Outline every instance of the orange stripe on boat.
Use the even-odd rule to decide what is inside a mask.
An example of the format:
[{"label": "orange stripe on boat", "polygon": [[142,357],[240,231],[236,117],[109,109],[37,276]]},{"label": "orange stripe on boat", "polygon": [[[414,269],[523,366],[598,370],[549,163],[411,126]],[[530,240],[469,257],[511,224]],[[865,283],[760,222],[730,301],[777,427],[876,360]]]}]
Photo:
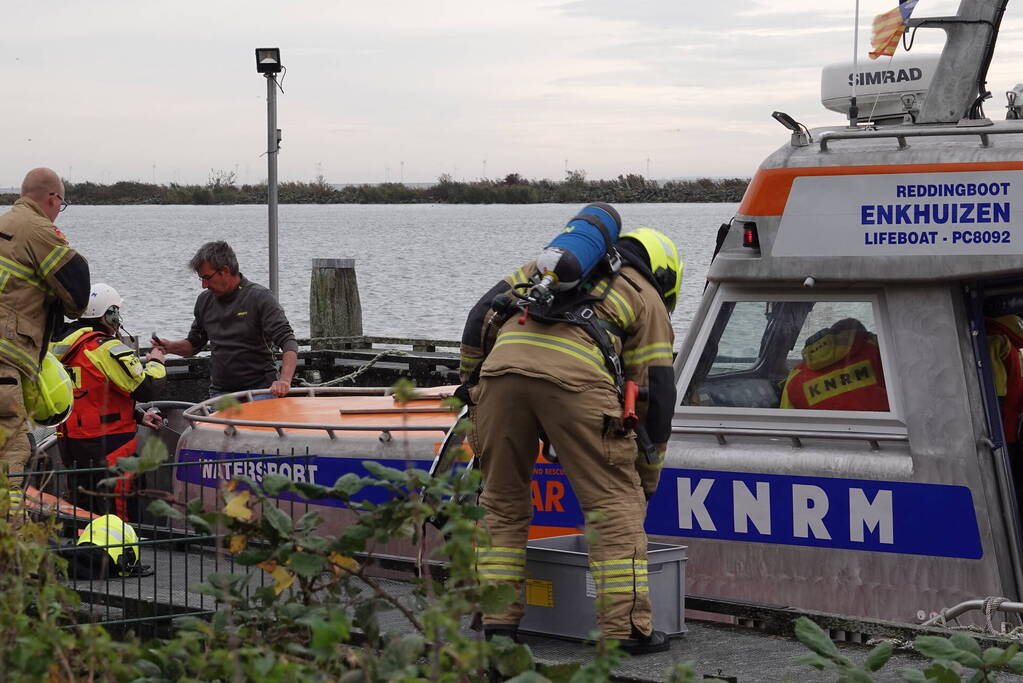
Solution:
[{"label": "orange stripe on boat", "polygon": [[581,532],[576,527],[565,527],[543,526],[534,525],[529,527],[529,539],[536,539],[547,538],[557,536],[581,534]]},{"label": "orange stripe on boat", "polygon": [[63,514],[85,520],[91,520],[100,517],[85,508],[75,506],[71,503],[46,492],[42,492],[31,485],[25,488],[24,497],[27,507],[34,512],[47,513],[57,510]]},{"label": "orange stripe on boat", "polygon": [[1013,161],[1009,162],[971,162],[959,163],[815,167],[763,169],[757,171],[745,193],[737,213],[744,216],[782,216],[793,182],[798,177],[819,176],[938,173],[1023,170],[1023,162]]}]

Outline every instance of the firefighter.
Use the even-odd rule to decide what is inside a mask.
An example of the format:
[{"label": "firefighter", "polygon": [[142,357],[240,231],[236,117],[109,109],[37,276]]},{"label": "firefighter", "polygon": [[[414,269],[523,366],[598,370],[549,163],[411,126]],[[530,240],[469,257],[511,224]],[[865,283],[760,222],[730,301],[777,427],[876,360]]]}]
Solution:
[{"label": "firefighter", "polygon": [[845,318],[807,338],[802,352],[803,360],[789,374],[783,387],[780,408],[790,408],[830,410],[889,411],[889,405],[877,337],[865,329],[862,323],[854,318]]},{"label": "firefighter", "polygon": [[[583,510],[592,514],[598,537],[590,549],[589,564],[596,584],[599,627],[607,637],[619,640],[623,649],[635,655],[669,649],[665,633],[653,630],[647,578],[647,538],[643,527],[647,501],[657,484],[675,402],[670,314],[679,295],[682,267],[675,245],[659,231],[644,227],[622,235],[616,247],[626,265],[617,273],[604,274],[587,290],[593,315],[576,310],[573,320],[590,317],[598,323],[597,338],[579,323],[542,321],[528,314],[503,316],[491,304],[537,273],[532,261],[486,293],[469,315],[462,337],[462,386],[458,393],[474,405],[472,445],[479,456],[483,477],[481,500],[491,545],[477,549],[477,566],[480,579],[511,582],[519,591],[519,599],[502,613],[484,615],[484,634],[515,637],[524,609],[521,597],[525,576],[525,550],[532,513],[530,482],[541,436],[553,446]],[[623,425],[622,385],[626,379],[648,389],[643,423],[655,450],[642,475],[637,469],[637,436]]]},{"label": "firefighter", "polygon": [[1023,412],[1023,371],[1021,367],[1020,351],[1023,347],[1023,319],[1016,314],[985,319],[985,326],[995,388],[1000,403],[1004,433],[1007,443],[1016,444],[1019,440],[1020,417]]},{"label": "firefighter", "polygon": [[[148,402],[157,399],[166,382],[163,352],[158,348],[152,349],[144,361],[118,336],[121,328],[120,306],[124,302],[113,287],[100,283],[93,286],[85,312],[66,337],[52,346],[52,351],[70,371],[75,389],[75,400],[71,415],[59,431],[59,444],[66,465],[80,469],[114,466],[118,458],[133,456],[136,450],[136,401]],[[106,473],[79,473],[70,480],[70,501],[99,514],[106,512],[109,498],[80,493],[78,487],[95,492],[99,480],[106,478]],[[137,510],[129,513],[127,495],[131,488],[131,478],[126,475],[116,484],[113,510],[122,520],[137,519]],[[159,427],[159,417],[151,411],[139,416],[141,422],[154,429]]]},{"label": "firefighter", "polygon": [[[0,217],[0,468],[7,467],[12,475],[23,472],[31,451],[22,387],[23,380],[36,380],[51,336],[65,315],[75,318],[87,304],[90,282],[88,262],[68,246],[67,241],[53,223],[66,206],[64,185],[55,172],[47,168],[37,168],[29,172],[22,183],[20,197],[9,211]],[[22,485],[21,477],[11,477],[10,486],[15,489]]]},{"label": "firefighter", "polygon": [[1019,519],[1023,521],[1023,454],[1020,442],[1020,423],[1023,412],[1023,368],[1020,353],[1023,348],[1023,319],[1018,315],[1010,314],[984,320],[995,390],[1000,408],[1008,460],[1014,484]]}]

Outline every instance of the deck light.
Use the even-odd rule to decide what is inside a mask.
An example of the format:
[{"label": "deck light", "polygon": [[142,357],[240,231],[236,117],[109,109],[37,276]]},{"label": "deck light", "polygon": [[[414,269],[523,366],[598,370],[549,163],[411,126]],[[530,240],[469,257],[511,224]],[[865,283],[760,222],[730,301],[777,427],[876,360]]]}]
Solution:
[{"label": "deck light", "polygon": [[283,66],[281,61],[279,48],[255,48],[257,72],[263,74],[275,74],[280,72]]},{"label": "deck light", "polygon": [[760,248],[756,222],[748,221],[742,223],[743,229],[743,236],[742,243],[743,247],[758,249]]},{"label": "deck light", "polygon": [[804,126],[796,121],[789,115],[780,111],[773,111],[772,117],[792,132],[791,142],[792,146],[796,147],[807,146],[811,140],[809,133]]}]

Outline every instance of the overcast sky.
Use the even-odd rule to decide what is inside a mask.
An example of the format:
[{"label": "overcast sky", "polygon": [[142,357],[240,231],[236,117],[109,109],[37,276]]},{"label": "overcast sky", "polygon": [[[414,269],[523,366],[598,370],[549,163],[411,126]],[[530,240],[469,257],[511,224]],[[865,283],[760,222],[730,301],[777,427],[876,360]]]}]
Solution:
[{"label": "overcast sky", "polygon": [[[3,7],[7,26],[0,48],[5,86],[0,186],[16,186],[28,168],[47,164],[70,180],[205,183],[213,170],[237,171],[238,182],[261,182],[266,176],[266,85],[255,71],[254,47],[280,46],[287,71],[277,102],[283,141],[279,164],[281,180],[312,180],[320,171],[329,182],[433,181],[444,172],[462,180],[518,173],[531,178],[563,178],[566,167],[598,179],[636,172],[656,178],[679,176],[750,176],[765,155],[787,140],[786,132],[769,117],[773,109],[783,110],[810,126],[842,123],[819,103],[821,66],[852,59],[854,0],[515,0],[237,1],[217,0],[165,2],[94,0],[51,4],[16,2]],[[989,78],[988,116],[1004,118],[1004,92],[1023,79],[1023,16],[1008,8]],[[872,17],[897,5],[896,0],[860,0],[860,54],[865,63]],[[954,14],[957,0],[920,0],[914,16]],[[940,49],[941,31],[919,31],[912,55]]]}]

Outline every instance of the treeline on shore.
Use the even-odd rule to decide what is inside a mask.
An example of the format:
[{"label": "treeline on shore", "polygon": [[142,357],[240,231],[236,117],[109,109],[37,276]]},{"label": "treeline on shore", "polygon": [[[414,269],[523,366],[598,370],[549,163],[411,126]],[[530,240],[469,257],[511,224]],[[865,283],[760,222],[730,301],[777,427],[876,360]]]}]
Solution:
[{"label": "treeline on shore", "polygon": [[[411,204],[415,203],[494,204],[569,203],[600,201],[623,203],[634,202],[739,202],[749,182],[748,178],[714,179],[656,182],[635,174],[621,175],[611,180],[587,180],[582,172],[569,172],[563,181],[523,179],[517,174],[510,174],[502,179],[487,179],[463,182],[442,175],[436,184],[426,187],[392,183],[352,185],[338,188],[326,183],[322,177],[310,182],[285,182],[279,184],[278,201],[282,204]],[[90,182],[66,183],[66,197],[71,204],[94,205],[198,205],[265,204],[267,200],[267,185],[236,184],[234,173],[213,173],[206,185],[154,184],[131,181],[102,184]],[[0,195],[0,201],[8,205],[16,199],[16,195]]]}]

